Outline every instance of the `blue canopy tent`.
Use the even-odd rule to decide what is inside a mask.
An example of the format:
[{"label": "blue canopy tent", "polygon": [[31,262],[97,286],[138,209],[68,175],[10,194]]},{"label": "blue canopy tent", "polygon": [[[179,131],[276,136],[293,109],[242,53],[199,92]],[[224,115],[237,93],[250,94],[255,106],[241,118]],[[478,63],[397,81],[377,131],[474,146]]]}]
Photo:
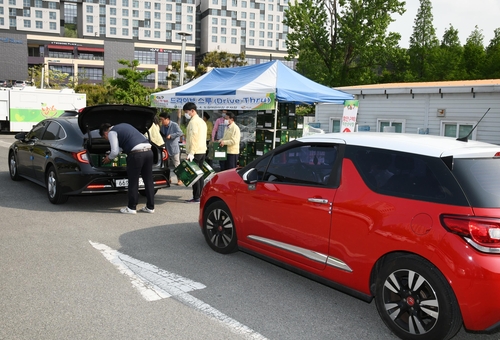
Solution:
[{"label": "blue canopy tent", "polygon": [[327,87],[314,82],[289,68],[280,61],[271,61],[266,63],[240,67],[228,68],[216,68],[202,76],[184,85],[171,90],[162,91],[151,95],[151,102],[153,107],[181,108],[186,102],[194,102],[199,109],[210,110],[230,109],[235,110],[254,110],[275,109],[277,102],[283,102],[299,104],[332,103],[343,104],[345,100],[350,100],[354,97],[350,94]]}]

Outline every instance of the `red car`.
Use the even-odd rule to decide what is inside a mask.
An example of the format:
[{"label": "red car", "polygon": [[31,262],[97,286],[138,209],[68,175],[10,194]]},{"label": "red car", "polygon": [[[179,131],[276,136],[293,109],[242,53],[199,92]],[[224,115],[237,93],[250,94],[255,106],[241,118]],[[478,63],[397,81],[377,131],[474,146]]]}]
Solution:
[{"label": "red car", "polygon": [[381,318],[394,334],[404,339],[449,339],[457,333],[462,325],[469,331],[494,332],[500,328],[500,172],[500,146],[474,141],[461,141],[446,137],[423,135],[360,132],[356,133],[312,135],[280,146],[244,167],[218,173],[204,187],[200,204],[199,223],[209,246],[219,253],[229,253],[239,249],[277,264],[369,302],[374,299]]}]

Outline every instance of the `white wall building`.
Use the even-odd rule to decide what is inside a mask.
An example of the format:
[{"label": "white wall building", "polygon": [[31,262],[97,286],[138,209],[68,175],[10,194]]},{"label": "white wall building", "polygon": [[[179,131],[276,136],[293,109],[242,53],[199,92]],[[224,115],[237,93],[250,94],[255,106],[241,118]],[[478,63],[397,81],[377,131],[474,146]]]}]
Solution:
[{"label": "white wall building", "polygon": [[[381,84],[335,88],[354,95],[359,102],[357,122],[358,130],[365,130],[381,132],[391,130],[397,133],[424,133],[455,137],[460,137],[468,134],[473,127],[477,124],[485,112],[490,109],[488,113],[471,135],[471,139],[500,144],[500,79],[487,80],[440,82]],[[325,132],[339,132],[343,109],[343,105],[319,104],[316,108],[315,118]]]}]

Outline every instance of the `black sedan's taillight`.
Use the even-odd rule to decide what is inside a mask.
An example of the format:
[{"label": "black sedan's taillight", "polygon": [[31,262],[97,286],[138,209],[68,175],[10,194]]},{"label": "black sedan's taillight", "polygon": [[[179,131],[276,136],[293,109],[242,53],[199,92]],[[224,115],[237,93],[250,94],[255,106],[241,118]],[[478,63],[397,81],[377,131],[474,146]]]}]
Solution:
[{"label": "black sedan's taillight", "polygon": [[89,159],[87,151],[82,151],[78,152],[73,152],[72,154],[73,158],[75,158],[78,162],[83,163],[89,163]]}]

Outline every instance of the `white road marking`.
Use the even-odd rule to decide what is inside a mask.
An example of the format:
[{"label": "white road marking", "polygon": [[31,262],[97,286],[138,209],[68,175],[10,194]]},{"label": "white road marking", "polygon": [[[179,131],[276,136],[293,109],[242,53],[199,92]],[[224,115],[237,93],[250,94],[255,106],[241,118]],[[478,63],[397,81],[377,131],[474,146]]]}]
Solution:
[{"label": "white road marking", "polygon": [[9,148],[12,144],[12,142],[9,143],[9,142],[0,141],[0,146],[7,148]]},{"label": "white road marking", "polygon": [[201,312],[228,327],[231,331],[248,339],[266,340],[266,338],[257,332],[233,319],[202,301],[186,293],[194,290],[207,288],[202,284],[176,274],[168,272],[153,265],[136,259],[121,253],[105,245],[89,241],[92,246],[101,252],[106,259],[116,266],[122,274],[129,276],[133,285],[148,302],[171,297]]}]

